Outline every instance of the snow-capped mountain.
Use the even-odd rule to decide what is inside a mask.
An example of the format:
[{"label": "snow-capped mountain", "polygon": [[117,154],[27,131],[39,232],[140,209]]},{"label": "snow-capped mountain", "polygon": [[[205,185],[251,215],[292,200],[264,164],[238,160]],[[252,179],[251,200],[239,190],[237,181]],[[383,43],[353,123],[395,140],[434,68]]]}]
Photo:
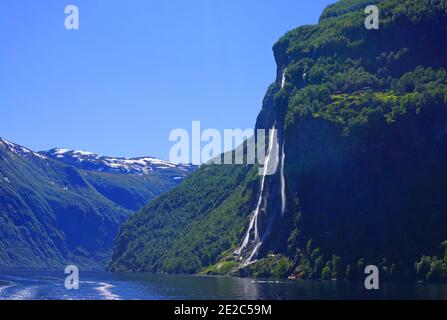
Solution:
[{"label": "snow-capped mountain", "polygon": [[37,157],[42,159],[46,159],[46,156],[43,155],[39,153],[31,151],[31,150],[19,145],[0,138],[0,146],[4,147],[11,152],[12,152],[22,157]]},{"label": "snow-capped mountain", "polygon": [[187,165],[181,164],[177,165],[167,161],[152,157],[125,158],[119,157],[112,157],[104,156],[81,150],[72,150],[57,148],[46,151],[38,152],[42,156],[49,157],[74,166],[81,169],[92,171],[116,173],[131,174],[150,174],[162,170],[179,170],[186,173],[192,172],[196,167],[192,165]]},{"label": "snow-capped mountain", "polygon": [[56,149],[44,152],[38,152],[0,138],[0,269],[6,267],[34,267],[43,268],[64,266],[71,263],[88,268],[103,268],[106,262],[111,259],[112,247],[120,224],[150,201],[177,186],[196,167],[185,165],[177,165],[151,157],[146,157],[131,159],[106,157],[83,151]]},{"label": "snow-capped mountain", "polygon": [[45,159],[49,158],[60,161],[66,164],[74,166],[80,169],[101,172],[144,175],[162,171],[176,171],[187,174],[195,170],[197,166],[189,164],[176,164],[153,157],[140,157],[134,158],[112,157],[99,155],[91,152],[80,150],[72,150],[60,148],[56,148],[46,151],[35,152],[27,148],[0,138],[0,144],[10,151],[22,157],[37,157],[41,159]]}]

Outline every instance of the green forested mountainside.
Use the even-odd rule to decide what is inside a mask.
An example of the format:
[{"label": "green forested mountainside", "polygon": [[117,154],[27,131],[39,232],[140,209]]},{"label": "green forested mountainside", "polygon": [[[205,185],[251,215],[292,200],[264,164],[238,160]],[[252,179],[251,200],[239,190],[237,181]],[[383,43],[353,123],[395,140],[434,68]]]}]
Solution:
[{"label": "green forested mountainside", "polygon": [[[368,31],[363,27],[363,3],[358,11],[346,11],[344,6],[350,3],[342,1],[326,10],[317,27],[310,27],[304,34],[298,29],[286,34],[275,46],[275,56],[281,70],[285,70],[286,82],[285,88],[276,94],[274,107],[279,117],[284,119],[284,140],[293,142],[287,144],[285,169],[288,180],[287,188],[293,201],[288,207],[296,214],[289,221],[293,228],[278,225],[279,230],[290,229],[290,237],[268,248],[283,253],[294,263],[288,273],[298,277],[322,277],[324,272],[335,278],[352,277],[360,274],[366,263],[378,264],[384,277],[394,278],[422,276],[415,273],[414,263],[423,253],[436,254],[440,251],[439,245],[446,239],[447,223],[447,203],[443,195],[446,191],[447,169],[443,163],[446,155],[447,97],[446,59],[447,47],[443,39],[447,39],[447,1],[377,1],[380,12],[380,29]],[[343,13],[327,18],[334,8]]]},{"label": "green forested mountainside", "polygon": [[41,268],[55,268],[72,263],[85,268],[94,268],[103,267],[111,257],[114,240],[120,224],[133,212],[161,193],[174,186],[173,177],[180,172],[173,172],[164,179],[163,174],[155,176],[149,175],[131,175],[103,173],[79,169],[9,142],[0,139],[0,268],[30,267]]},{"label": "green forested mountainside", "polygon": [[[268,204],[261,214],[261,223],[273,218],[271,233],[263,241],[255,263],[242,265],[239,257],[233,257],[233,251],[240,246],[259,193],[259,179],[250,174],[240,180],[247,198],[242,209],[221,212],[218,217],[212,209],[199,208],[201,194],[209,194],[205,201],[229,201],[234,194],[220,191],[218,186],[228,184],[227,166],[214,166],[212,176],[205,173],[209,166],[204,166],[184,184],[158,200],[156,205],[146,207],[121,228],[111,266],[111,270],[171,272],[197,272],[265,276],[288,276],[300,278],[349,278],[362,275],[365,264],[378,264],[384,278],[420,278],[438,280],[447,278],[447,263],[442,256],[445,246],[439,247],[447,238],[447,168],[444,163],[447,153],[447,1],[395,0],[370,1],[356,0],[343,0],[325,9],[317,25],[308,25],[290,31],[275,44],[273,50],[278,69],[276,81],[268,89],[256,126],[267,130],[275,124],[279,131],[279,144],[285,146],[285,185],[287,204],[284,216],[278,215],[280,208],[279,193],[281,188],[279,174],[268,178]],[[365,6],[376,3],[380,11],[380,30],[367,30],[364,26]],[[243,220],[231,218],[227,227],[234,236],[218,232],[212,233],[214,241],[210,244],[207,226],[240,214]],[[195,228],[177,230],[168,222],[185,219]],[[185,186],[196,191],[186,199],[182,196]],[[203,251],[213,252],[212,259],[203,258]],[[195,248],[190,239],[203,244],[199,251]],[[147,238],[152,238],[150,245],[144,246]],[[183,248],[190,248],[185,255]]]},{"label": "green forested mountainside", "polygon": [[193,273],[217,261],[222,252],[231,248],[237,240],[243,228],[251,207],[253,185],[256,180],[256,170],[251,166],[215,165],[207,165],[191,174],[176,190],[162,195],[150,203],[127,222],[122,225],[117,239],[117,243],[109,269],[113,271],[123,271],[132,270],[142,272]]},{"label": "green forested mountainside", "polygon": [[176,169],[154,174],[137,175],[133,174],[124,174],[104,173],[85,170],[80,171],[84,179],[98,192],[106,198],[126,209],[133,211],[139,210],[150,200],[154,199],[159,195],[171,189],[178,184],[178,181],[172,179],[180,175],[183,177],[185,173],[181,173]]},{"label": "green forested mountainside", "polygon": [[322,20],[340,16],[349,13],[362,10],[367,6],[371,5],[375,5],[380,1],[376,0],[347,0],[343,1],[339,1],[325,8],[325,9],[321,15],[319,20],[322,21]]},{"label": "green forested mountainside", "polygon": [[97,191],[110,200],[127,209],[134,211],[143,207],[147,202],[160,194],[169,190],[175,186],[191,172],[195,170],[196,166],[189,164],[182,164],[178,165],[159,159],[151,157],[126,158],[105,156],[81,150],[72,150],[56,148],[38,153],[47,158],[56,160],[61,163],[74,167]]}]

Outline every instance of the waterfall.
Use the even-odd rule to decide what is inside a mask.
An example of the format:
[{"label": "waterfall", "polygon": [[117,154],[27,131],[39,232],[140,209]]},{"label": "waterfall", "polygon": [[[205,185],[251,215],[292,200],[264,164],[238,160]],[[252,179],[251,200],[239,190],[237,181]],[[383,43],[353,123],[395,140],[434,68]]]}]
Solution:
[{"label": "waterfall", "polygon": [[[261,181],[261,187],[256,207],[251,218],[249,226],[247,230],[243,241],[239,249],[235,251],[235,254],[241,255],[243,249],[247,247],[251,240],[254,246],[248,258],[244,261],[243,265],[245,266],[253,262],[253,258],[257,255],[263,240],[259,233],[258,224],[258,219],[260,211],[265,211],[267,206],[267,202],[264,198],[264,193],[266,182],[266,177],[268,172],[271,165],[271,161],[274,151],[275,146],[277,151],[278,142],[277,139],[277,131],[274,124],[274,126],[269,132],[269,142],[268,151],[264,163]],[[277,159],[275,159],[274,165],[277,166]],[[253,231],[253,237],[251,235]]]},{"label": "waterfall", "polygon": [[[285,149],[284,151],[285,145],[285,138],[282,145],[281,164],[280,174],[281,194],[281,215],[285,215],[284,214],[286,207],[286,202],[285,181],[284,171],[285,153]],[[282,77],[281,89],[283,89],[285,84],[286,77],[287,67],[286,67],[283,72]]]},{"label": "waterfall", "polygon": [[[268,203],[267,198],[269,194],[268,189],[266,192],[266,176],[269,175],[274,174],[278,165],[279,147],[279,143],[277,134],[276,123],[275,123],[269,133],[269,142],[268,149],[263,166],[260,170],[261,178],[260,190],[256,207],[251,216],[249,225],[244,237],[241,246],[233,253],[238,256],[239,256],[241,260],[244,258],[242,265],[244,267],[255,262],[258,253],[264,240],[269,233],[273,222],[274,216],[268,217],[268,222],[261,235],[259,231],[259,217],[260,213],[266,213]],[[286,209],[286,196],[284,170],[285,154],[285,143],[283,142],[282,146],[280,184],[281,184],[281,215],[283,215]],[[287,67],[283,69],[281,83],[281,89],[285,87]],[[272,171],[272,165],[275,170]],[[246,252],[242,253],[245,248]],[[244,254],[248,251],[247,255]]]},{"label": "waterfall", "polygon": [[281,164],[280,174],[281,194],[281,215],[284,215],[284,213],[286,209],[286,199],[285,180],[284,170],[285,156],[285,138],[282,145]]},{"label": "waterfall", "polygon": [[281,88],[282,89],[283,89],[285,84],[286,78],[286,74],[287,68],[285,68],[282,75]]}]

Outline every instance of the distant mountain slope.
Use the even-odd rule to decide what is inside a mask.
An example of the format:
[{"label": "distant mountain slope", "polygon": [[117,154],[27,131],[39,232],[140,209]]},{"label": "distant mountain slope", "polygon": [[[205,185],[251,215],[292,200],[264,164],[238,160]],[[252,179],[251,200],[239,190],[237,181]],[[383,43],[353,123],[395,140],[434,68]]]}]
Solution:
[{"label": "distant mountain slope", "polygon": [[62,149],[56,148],[51,150],[39,152],[40,155],[59,161],[72,166],[79,170],[83,177],[100,193],[107,198],[123,207],[134,211],[142,207],[151,199],[179,184],[188,174],[196,169],[196,166],[187,164],[174,164],[166,161],[151,157],[128,158],[110,157],[98,155],[87,151]]},{"label": "distant mountain slope", "polygon": [[[166,171],[179,174],[179,171],[190,172],[194,170],[194,166],[186,164],[177,165],[166,161],[151,157],[125,158],[101,156],[90,152],[79,150],[72,150],[56,148],[51,150],[39,152],[41,154],[74,166],[80,169],[92,171],[113,173],[134,174],[138,174],[161,173],[162,171]],[[172,177],[180,179],[184,177],[184,175],[181,175]]]},{"label": "distant mountain slope", "polygon": [[[226,166],[203,166],[181,185],[147,206],[121,227],[110,269],[123,271],[194,272],[264,276],[290,276],[300,278],[348,278],[362,276],[366,263],[379,266],[382,279],[414,278],[447,279],[447,258],[425,257],[415,264],[423,254],[441,255],[447,244],[447,176],[447,41],[447,2],[443,0],[383,0],[379,1],[343,0],[325,9],[318,25],[307,25],[288,32],[274,46],[274,54],[277,65],[276,81],[269,87],[256,125],[258,129],[278,128],[278,145],[280,149],[280,167],[275,175],[258,180],[250,170],[244,171],[241,166],[231,169]],[[380,30],[367,30],[364,25],[365,6],[376,3],[380,12]],[[226,185],[233,177],[225,172],[240,170],[246,176],[236,185],[230,185],[223,193],[219,186]],[[240,205],[216,213],[216,204],[233,202]],[[197,190],[185,199],[182,194],[188,182],[188,189]],[[204,194],[210,194],[204,199],[209,207],[198,206]],[[168,244],[161,255],[157,243]],[[225,221],[225,231],[220,230],[221,221]]]},{"label": "distant mountain slope", "polygon": [[74,263],[87,267],[99,267],[104,265],[110,257],[112,246],[119,226],[133,212],[161,193],[170,189],[183,179],[192,168],[172,166],[160,160],[160,166],[156,167],[157,159],[151,159],[152,170],[143,171],[117,171],[101,172],[92,166],[85,169],[58,158],[54,158],[50,152],[38,153],[0,138],[0,267],[56,267],[68,263]]},{"label": "distant mountain slope", "polygon": [[[130,221],[122,227],[118,237],[113,259],[109,269],[115,271],[124,271],[184,273],[194,273],[204,265],[214,262],[224,250],[228,249],[237,241],[247,217],[253,196],[251,191],[256,180],[256,172],[252,166],[207,165],[193,173],[180,185],[173,191],[164,194],[150,203],[142,210],[135,214]],[[251,178],[245,181],[249,173]]]}]

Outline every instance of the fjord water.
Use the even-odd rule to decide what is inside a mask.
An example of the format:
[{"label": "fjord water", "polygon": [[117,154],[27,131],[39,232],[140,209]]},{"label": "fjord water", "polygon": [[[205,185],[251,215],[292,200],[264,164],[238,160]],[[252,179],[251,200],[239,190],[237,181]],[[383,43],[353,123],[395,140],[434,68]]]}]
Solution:
[{"label": "fjord water", "polygon": [[0,273],[0,299],[39,299],[43,300],[62,299],[114,300],[121,299],[148,299],[152,300],[173,299],[188,299],[192,300],[213,299],[360,299],[447,299],[447,284],[405,283],[383,283],[379,291],[366,291],[361,283],[341,281],[298,281],[276,280],[257,280],[245,278],[188,276],[178,275],[122,274],[99,272],[80,272],[80,290],[67,290],[64,286],[65,275],[61,272],[53,271],[9,271]]}]

